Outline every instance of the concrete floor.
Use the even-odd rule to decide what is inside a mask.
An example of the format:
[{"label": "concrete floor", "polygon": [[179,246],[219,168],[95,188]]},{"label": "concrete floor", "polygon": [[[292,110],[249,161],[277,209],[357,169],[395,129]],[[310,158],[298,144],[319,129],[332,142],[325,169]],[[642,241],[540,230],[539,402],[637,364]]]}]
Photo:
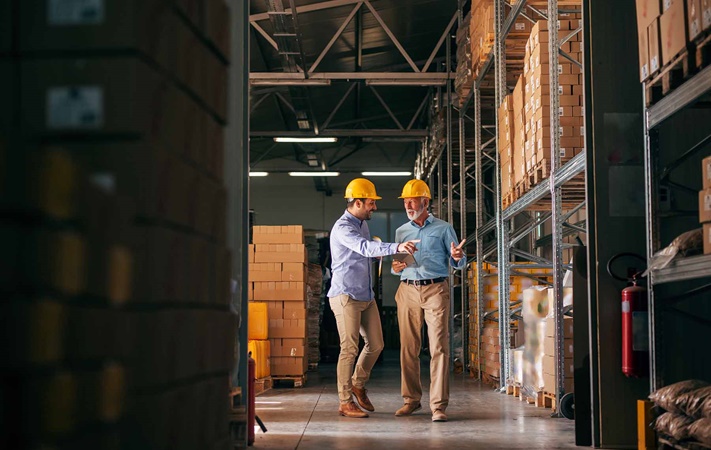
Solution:
[{"label": "concrete floor", "polygon": [[395,360],[377,364],[368,384],[369,396],[376,409],[366,420],[339,417],[335,378],[335,364],[320,365],[318,373],[309,372],[306,386],[302,388],[274,388],[258,396],[256,400],[256,412],[269,431],[265,434],[257,428],[254,448],[288,450],[365,449],[369,450],[428,449],[565,449],[574,448],[574,421],[550,418],[550,410],[523,403],[516,398],[495,392],[489,387],[461,376],[452,376],[450,402],[447,412],[450,421],[443,423],[433,423],[427,402],[428,378],[428,361],[423,362],[422,373],[424,390],[423,409],[409,417],[395,417],[394,412],[401,406],[399,362]]}]

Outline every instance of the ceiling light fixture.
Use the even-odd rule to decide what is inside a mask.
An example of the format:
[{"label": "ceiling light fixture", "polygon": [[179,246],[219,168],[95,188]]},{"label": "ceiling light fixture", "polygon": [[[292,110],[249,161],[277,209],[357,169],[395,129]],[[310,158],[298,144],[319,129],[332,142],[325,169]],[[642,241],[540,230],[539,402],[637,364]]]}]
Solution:
[{"label": "ceiling light fixture", "polygon": [[253,79],[249,81],[251,86],[327,86],[331,85],[331,79]]},{"label": "ceiling light fixture", "polygon": [[411,176],[412,174],[411,172],[407,171],[377,172],[379,171],[366,171],[362,172],[363,177],[364,176]]},{"label": "ceiling light fixture", "polygon": [[267,172],[259,171],[251,172],[250,170],[249,175],[251,177],[264,177],[269,175],[269,173]]},{"label": "ceiling light fixture", "polygon": [[337,142],[337,137],[275,137],[274,141],[278,143],[332,143]]},{"label": "ceiling light fixture", "polygon": [[367,86],[439,86],[446,85],[448,79],[373,79],[364,81]]},{"label": "ceiling light fixture", "polygon": [[318,172],[312,171],[314,172],[289,172],[290,177],[291,176],[298,177],[335,177],[340,175],[340,173],[338,172]]}]

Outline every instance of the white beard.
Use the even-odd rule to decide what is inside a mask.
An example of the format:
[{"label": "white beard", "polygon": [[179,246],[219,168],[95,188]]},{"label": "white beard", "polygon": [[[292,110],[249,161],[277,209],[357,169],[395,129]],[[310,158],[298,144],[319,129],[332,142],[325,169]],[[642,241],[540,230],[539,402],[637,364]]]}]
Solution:
[{"label": "white beard", "polygon": [[418,218],[424,213],[425,209],[424,204],[419,210],[415,211],[406,211],[407,216],[409,220],[415,220]]}]

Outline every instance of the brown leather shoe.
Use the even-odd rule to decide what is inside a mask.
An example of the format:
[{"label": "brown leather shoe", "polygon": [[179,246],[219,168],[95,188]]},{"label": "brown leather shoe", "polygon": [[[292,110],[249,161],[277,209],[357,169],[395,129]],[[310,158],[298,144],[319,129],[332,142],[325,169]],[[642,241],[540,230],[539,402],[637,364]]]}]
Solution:
[{"label": "brown leather shoe", "polygon": [[395,416],[408,416],[421,409],[422,407],[420,402],[415,402],[417,403],[407,403],[402,407],[396,411]]},{"label": "brown leather shoe", "polygon": [[364,388],[358,388],[353,385],[352,391],[359,406],[364,409],[371,412],[375,411],[374,407],[369,399],[367,395],[367,390]]},{"label": "brown leather shoe", "polygon": [[445,422],[449,419],[444,411],[445,410],[437,409],[433,412],[432,418],[432,422]]},{"label": "brown leather shoe", "polygon": [[363,411],[352,401],[346,403],[341,403],[339,407],[339,415],[352,418],[366,418],[370,416],[367,413]]}]

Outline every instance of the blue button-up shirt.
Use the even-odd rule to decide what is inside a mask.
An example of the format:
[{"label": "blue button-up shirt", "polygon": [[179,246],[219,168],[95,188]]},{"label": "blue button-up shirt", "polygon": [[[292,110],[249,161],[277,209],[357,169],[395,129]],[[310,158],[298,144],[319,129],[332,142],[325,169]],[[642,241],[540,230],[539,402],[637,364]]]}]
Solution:
[{"label": "blue button-up shirt", "polygon": [[457,262],[450,256],[450,246],[453,241],[456,247],[459,242],[451,224],[435,217],[430,214],[422,227],[411,221],[399,227],[396,231],[396,242],[403,242],[416,239],[422,240],[417,244],[418,250],[413,254],[416,262],[403,270],[399,275],[402,280],[423,280],[450,276],[448,264],[457,269],[463,269],[466,265],[466,256]]},{"label": "blue button-up shirt", "polygon": [[331,231],[330,239],[332,279],[328,297],[334,297],[345,293],[355,300],[368,301],[375,297],[372,288],[370,258],[389,255],[396,253],[398,244],[372,241],[367,223],[357,218],[347,211],[335,223]]}]

